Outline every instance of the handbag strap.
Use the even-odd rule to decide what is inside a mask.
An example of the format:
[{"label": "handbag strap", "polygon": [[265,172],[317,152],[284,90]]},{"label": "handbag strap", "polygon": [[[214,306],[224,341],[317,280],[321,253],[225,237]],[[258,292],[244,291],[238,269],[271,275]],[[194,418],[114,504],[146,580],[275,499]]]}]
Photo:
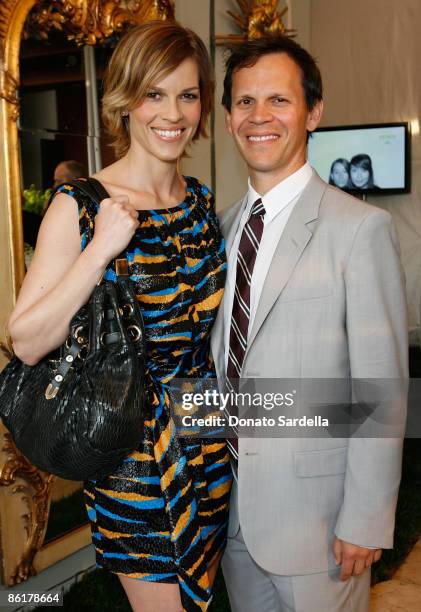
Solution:
[{"label": "handbag strap", "polygon": [[75,186],[92,200],[99,205],[102,200],[110,197],[110,196],[104,186],[96,179],[92,177],[88,177],[85,179],[75,179],[65,182],[68,184]]},{"label": "handbag strap", "polygon": [[[92,177],[88,177],[85,179],[74,179],[66,182],[66,184],[76,187],[85,195],[89,197],[94,202],[99,206],[100,202],[104,199],[111,197],[100,181]],[[123,252],[121,255],[114,259],[114,267],[116,275],[120,277],[128,277],[129,275],[127,258],[125,257]]]},{"label": "handbag strap", "polygon": [[[71,338],[70,346],[60,360],[53,379],[49,384],[45,392],[45,396],[47,400],[53,399],[57,394],[62,382],[78,356],[82,350],[82,346],[78,343],[76,339]],[[99,181],[91,177],[84,179],[74,179],[66,182],[66,184],[75,187],[95,203],[99,205],[102,200],[110,197],[107,191]],[[128,263],[124,253],[113,261],[117,277],[129,277]]]}]

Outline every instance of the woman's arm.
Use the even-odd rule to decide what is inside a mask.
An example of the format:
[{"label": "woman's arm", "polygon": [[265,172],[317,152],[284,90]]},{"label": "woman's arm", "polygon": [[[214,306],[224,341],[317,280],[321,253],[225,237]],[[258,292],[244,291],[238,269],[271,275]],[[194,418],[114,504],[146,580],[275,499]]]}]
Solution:
[{"label": "woman's arm", "polygon": [[15,354],[28,365],[34,365],[44,356],[64,342],[69,332],[70,320],[80,307],[87,302],[93,290],[100,279],[109,261],[119,254],[126,247],[138,226],[137,213],[129,203],[127,196],[119,196],[105,200],[100,204],[100,210],[95,219],[95,236],[82,253],[80,249],[78,210],[75,200],[66,194],[59,193],[54,199],[45,216],[41,226],[34,257],[23,284],[15,307],[9,321],[9,329]]}]

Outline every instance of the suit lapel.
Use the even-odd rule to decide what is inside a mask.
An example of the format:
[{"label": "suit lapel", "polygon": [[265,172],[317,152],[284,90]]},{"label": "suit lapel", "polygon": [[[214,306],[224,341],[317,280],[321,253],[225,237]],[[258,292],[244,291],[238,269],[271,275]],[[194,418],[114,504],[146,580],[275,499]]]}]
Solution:
[{"label": "suit lapel", "polygon": [[[219,307],[217,316],[212,330],[211,343],[212,354],[214,359],[217,376],[221,378],[225,376],[224,320],[224,296]],[[246,202],[247,194],[241,200],[229,208],[223,217],[220,226],[225,239],[225,247],[227,260],[228,260],[231,249]]]},{"label": "suit lapel", "polygon": [[326,184],[314,173],[303,193],[294,208],[283,232],[275,252],[266,277],[247,345],[244,361],[251,346],[259,330],[273,306],[289,280],[302,254],[312,237],[312,233],[308,225],[318,217],[321,199],[326,188]]},{"label": "suit lapel", "polygon": [[224,216],[221,223],[221,230],[225,239],[225,247],[227,259],[229,258],[232,247],[244,209],[247,203],[247,193],[243,198],[230,208]]}]

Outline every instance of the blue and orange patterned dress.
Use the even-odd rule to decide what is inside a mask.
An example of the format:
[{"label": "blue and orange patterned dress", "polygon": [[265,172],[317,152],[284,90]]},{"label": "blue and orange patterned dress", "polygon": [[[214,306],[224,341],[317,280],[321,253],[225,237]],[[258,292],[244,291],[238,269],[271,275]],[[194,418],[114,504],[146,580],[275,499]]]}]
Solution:
[{"label": "blue and orange patterned dress", "polygon": [[[209,565],[225,548],[231,478],[229,459],[224,440],[183,438],[177,436],[170,414],[168,389],[172,379],[215,377],[210,353],[210,333],[222,297],[226,273],[225,250],[214,209],[213,196],[207,187],[194,178],[186,177],[186,199],[179,205],[166,209],[138,211],[140,225],[126,250],[126,255],[145,323],[147,347],[147,399],[144,431],[139,432],[139,447],[129,455],[114,473],[102,480],[86,482],[84,491],[98,566],[131,578],[155,582],[179,583],[183,609],[189,612],[207,610],[212,596],[207,571]],[[78,203],[82,248],[92,239],[96,205],[74,187],[63,185],[58,190],[74,197]],[[114,273],[108,268],[104,277],[112,281]]]}]

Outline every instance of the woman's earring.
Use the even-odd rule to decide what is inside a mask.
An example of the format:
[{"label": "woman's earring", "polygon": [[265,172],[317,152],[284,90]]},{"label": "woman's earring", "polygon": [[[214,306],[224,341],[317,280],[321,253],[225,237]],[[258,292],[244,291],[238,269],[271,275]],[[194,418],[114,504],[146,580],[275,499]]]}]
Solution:
[{"label": "woman's earring", "polygon": [[129,131],[129,114],[127,110],[121,112],[121,114],[122,120],[126,130]]}]

